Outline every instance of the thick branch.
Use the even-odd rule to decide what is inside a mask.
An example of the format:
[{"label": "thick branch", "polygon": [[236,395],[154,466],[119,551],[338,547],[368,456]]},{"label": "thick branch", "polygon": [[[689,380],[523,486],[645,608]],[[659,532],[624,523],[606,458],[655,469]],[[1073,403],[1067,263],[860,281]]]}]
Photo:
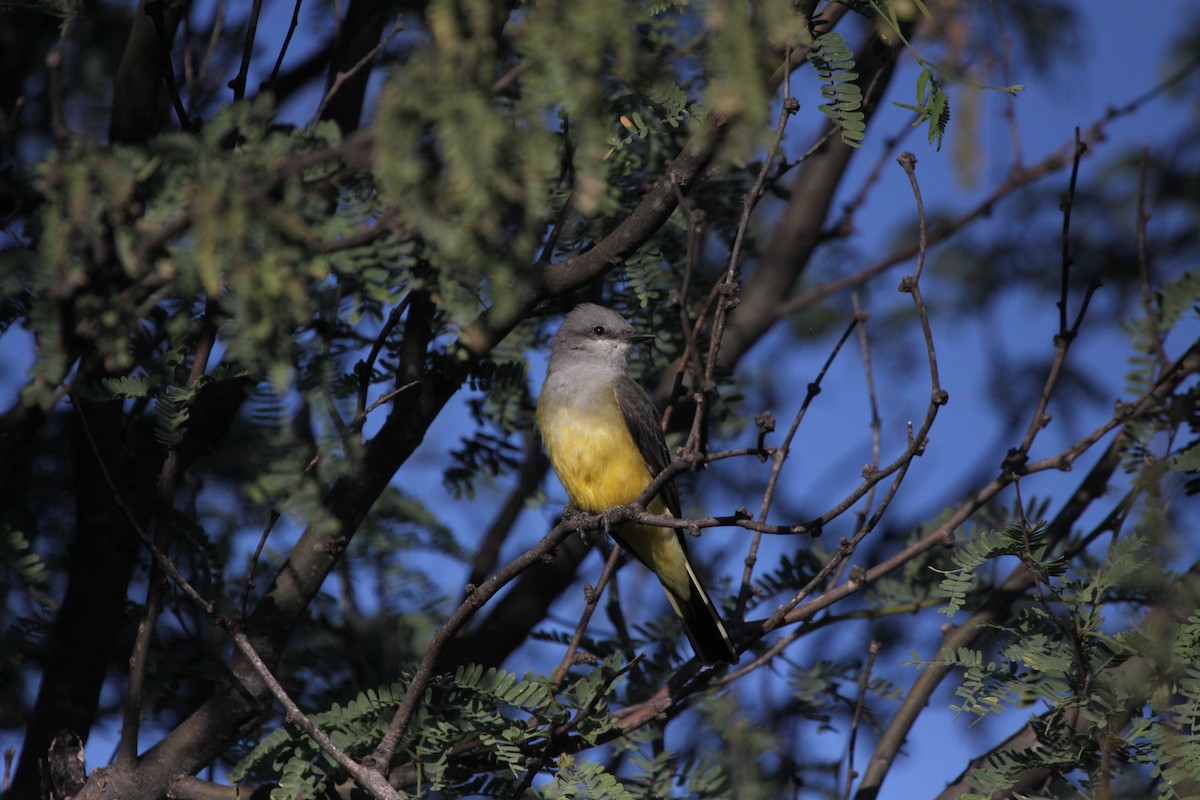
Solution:
[{"label": "thick branch", "polygon": [[[38,797],[40,759],[44,759],[56,734],[66,729],[86,743],[96,712],[100,691],[121,639],[128,585],[141,552],[137,540],[115,504],[96,459],[101,457],[133,499],[132,486],[145,484],[134,479],[135,466],[124,462],[120,402],[81,404],[79,414],[86,414],[99,442],[95,451],[77,423],[71,435],[77,527],[68,567],[67,587],[50,638],[40,688],[25,734],[21,756],[11,792],[11,797]],[[139,516],[147,513],[149,497],[135,502]]]},{"label": "thick branch", "polygon": [[163,13],[163,32],[161,38],[155,22],[147,12],[147,4],[162,0],[140,0],[132,21],[128,40],[115,78],[109,132],[109,138],[111,143],[135,143],[144,142],[160,130],[167,118],[167,96],[163,81],[163,64],[170,54],[164,51],[162,37],[169,41],[173,39],[186,7],[185,3],[169,3]]},{"label": "thick branch", "polygon": [[322,109],[321,119],[335,121],[345,134],[358,128],[367,86],[372,73],[370,64],[349,74],[359,62],[378,45],[385,25],[394,15],[391,5],[370,0],[352,0],[339,30],[327,76],[325,88],[327,92],[341,73],[348,74],[339,87]]}]

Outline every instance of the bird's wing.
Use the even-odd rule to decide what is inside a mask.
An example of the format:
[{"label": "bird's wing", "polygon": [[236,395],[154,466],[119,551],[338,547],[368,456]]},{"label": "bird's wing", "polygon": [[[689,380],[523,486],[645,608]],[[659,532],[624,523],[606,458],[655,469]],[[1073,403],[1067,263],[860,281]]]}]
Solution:
[{"label": "bird's wing", "polygon": [[[659,415],[651,399],[639,385],[626,375],[620,375],[615,386],[616,398],[627,428],[647,465],[652,476],[656,476],[670,464],[671,460],[659,420]],[[665,483],[660,495],[673,516],[681,517],[679,494],[675,483],[673,479]]]}]

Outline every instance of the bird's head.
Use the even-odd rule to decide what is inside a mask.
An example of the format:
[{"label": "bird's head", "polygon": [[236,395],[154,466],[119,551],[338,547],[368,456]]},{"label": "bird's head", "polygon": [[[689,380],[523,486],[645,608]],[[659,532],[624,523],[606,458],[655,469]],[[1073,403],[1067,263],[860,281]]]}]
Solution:
[{"label": "bird's head", "polygon": [[615,365],[623,370],[629,351],[634,345],[655,339],[654,334],[640,332],[616,312],[598,305],[588,303],[579,305],[568,314],[559,328],[551,344],[551,362],[568,359],[573,362],[585,361],[589,363]]}]

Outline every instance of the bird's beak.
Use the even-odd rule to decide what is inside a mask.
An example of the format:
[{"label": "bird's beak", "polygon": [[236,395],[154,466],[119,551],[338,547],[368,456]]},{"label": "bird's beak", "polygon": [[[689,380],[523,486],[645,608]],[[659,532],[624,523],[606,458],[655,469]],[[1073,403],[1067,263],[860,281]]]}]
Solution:
[{"label": "bird's beak", "polygon": [[655,340],[656,334],[636,332],[629,335],[629,340],[634,344],[639,344]]}]

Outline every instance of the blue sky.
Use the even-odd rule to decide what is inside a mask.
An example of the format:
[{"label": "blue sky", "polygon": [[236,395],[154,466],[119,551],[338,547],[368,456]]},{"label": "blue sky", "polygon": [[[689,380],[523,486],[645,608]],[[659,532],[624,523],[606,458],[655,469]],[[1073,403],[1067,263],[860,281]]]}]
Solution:
[{"label": "blue sky", "polygon": [[[1013,81],[1027,86],[1014,103],[1027,165],[1072,142],[1075,126],[1086,127],[1101,116],[1109,105],[1125,103],[1154,85],[1164,74],[1163,55],[1192,4],[1178,1],[1155,4],[1154,13],[1132,13],[1126,4],[1111,2],[1078,3],[1084,23],[1078,51],[1047,76],[1015,71]],[[987,375],[979,361],[984,338],[995,334],[989,321],[967,321],[937,328],[941,374],[952,401],[940,413],[927,454],[915,464],[892,510],[900,516],[927,507],[929,495],[944,496],[946,482],[969,470],[960,441],[991,443]],[[794,445],[798,456],[786,467],[784,483],[803,509],[824,509],[858,480],[860,466],[869,460],[868,411],[863,402],[861,361],[852,347],[835,364]],[[1006,719],[1006,727],[990,731],[949,710],[956,683],[948,680],[921,718],[882,790],[882,800],[932,796],[959,773],[967,760],[1007,737],[1025,714],[1018,710]],[[923,130],[912,135],[903,146],[918,156],[918,172],[927,209],[967,208],[992,191],[1012,164],[1008,124],[1002,116],[1006,95],[986,91],[980,131],[983,148],[978,186],[964,189],[951,162],[954,123],[940,154],[925,143]],[[775,374],[779,396],[793,399],[792,407],[772,409],[783,428],[837,335],[798,354],[783,330],[766,337],[740,365],[741,375]],[[911,190],[901,169],[890,165],[867,207],[860,214],[860,228],[873,228],[853,243],[863,267],[887,250],[890,231],[915,218]],[[1112,122],[1104,143],[1095,143],[1080,170],[1084,180],[1119,152],[1148,140],[1152,145],[1191,122],[1168,114],[1169,101],[1159,98],[1132,117]],[[1018,296],[1007,299],[1001,318],[1019,321],[997,345],[1012,355],[1049,355],[1058,317],[1051,300]],[[1131,354],[1127,338],[1085,326],[1071,356],[1073,364],[1104,364],[1105,389],[1113,399],[1122,396],[1124,368],[1111,367]],[[893,374],[884,414],[885,456],[902,446],[905,420],[920,420],[929,393],[923,374],[906,385]],[[451,409],[432,427],[413,472],[427,469],[434,492],[445,437],[456,437],[467,420],[462,408]],[[523,517],[508,554],[540,537],[566,498],[553,478],[546,486],[551,502]],[[744,532],[712,530],[690,546],[699,557],[740,566]],[[435,503],[464,542],[469,541],[498,494],[487,493],[475,503]],[[1073,485],[1090,463],[1085,457],[1073,474],[1046,473],[1023,482],[1024,496],[1049,495]],[[1061,423],[1045,431],[1033,455],[1055,452],[1080,432]],[[660,591],[652,578],[625,573],[622,579],[625,598],[635,586],[647,604],[660,604]],[[727,513],[740,504],[757,508],[757,497],[727,497],[716,509],[708,502],[716,491],[709,481],[703,498],[690,499],[709,513]],[[828,758],[845,752],[846,730],[813,736],[812,751]],[[925,646],[915,657],[932,658],[943,617],[927,614],[911,624],[926,627]],[[889,108],[872,120],[872,134],[889,135],[905,125],[905,112]],[[853,190],[876,159],[878,140],[868,141],[845,185]],[[895,80],[896,98],[908,103],[919,69],[909,63]],[[511,664],[519,671],[554,655],[533,645]],[[874,295],[885,295],[913,265],[903,263],[882,278]],[[899,680],[915,677],[915,668],[877,663],[877,671]],[[994,452],[966,452],[965,457],[997,466],[1010,442]],[[931,305],[942,296],[928,273],[923,283]],[[977,224],[982,228],[1012,224],[1000,213]],[[873,742],[861,739],[856,763],[862,768]],[[801,661],[821,654],[801,644],[792,655]],[[1065,193],[1066,170],[1046,179]],[[866,651],[866,631],[859,643],[839,643],[847,650]],[[909,300],[884,298],[878,313]],[[542,362],[535,358],[530,381],[537,386]],[[1056,232],[1043,246],[1056,253],[1060,244]],[[751,473],[757,467],[741,462],[728,468]],[[598,575],[601,561],[595,557],[584,565]],[[801,98],[802,109],[817,104],[812,93]],[[1093,416],[1076,425],[1099,425],[1105,418]],[[789,150],[793,156],[803,148],[797,135]],[[754,433],[749,432],[734,446],[750,444]],[[783,550],[795,542],[770,544]],[[850,300],[842,297],[848,320]],[[1078,303],[1082,282],[1071,299]]]},{"label": "blue sky", "polygon": [[[1197,10],[1188,0],[1160,0],[1141,12],[1114,0],[1076,3],[1085,22],[1077,51],[1048,77],[1016,70],[1012,80],[1028,87],[1015,102],[1027,164],[1070,141],[1075,127],[1091,124],[1111,104],[1122,104],[1156,83],[1163,75],[1163,58],[1182,18]],[[870,443],[859,358],[852,347],[840,357],[794,446],[799,456],[785,469],[785,486],[799,507],[821,509],[856,482]],[[937,332],[943,380],[952,397],[934,429],[928,454],[914,465],[893,511],[901,516],[926,507],[928,497],[939,495],[950,477],[965,471],[960,441],[993,441],[980,428],[989,425],[986,374],[979,362],[982,338],[991,330],[982,322],[963,321]],[[1000,730],[985,735],[947,710],[954,684],[948,682],[918,725],[883,789],[882,800],[931,796],[956,775],[968,759],[1012,731]],[[941,154],[925,144],[923,132],[915,132],[904,145],[919,157],[918,171],[927,208],[965,208],[990,191],[1009,169],[1011,151],[1001,92],[983,94],[980,180],[975,188],[963,188],[951,162],[954,121]],[[431,428],[423,446],[397,477],[411,492],[423,494],[466,547],[483,528],[505,486],[483,491],[472,502],[453,498],[441,486],[444,455],[470,425],[462,397]],[[911,191],[901,169],[890,166],[858,221],[865,234],[853,242],[854,266],[865,265],[887,249],[887,234],[914,217]],[[837,334],[798,353],[778,330],[758,345],[740,366],[743,375],[774,373],[781,398],[800,398]],[[1136,115],[1111,124],[1108,142],[1097,143],[1083,167],[1085,175],[1118,152],[1148,140],[1153,145],[1192,120],[1168,113],[1169,101],[1159,98]],[[1056,310],[1043,299],[1040,307],[1014,296],[1004,316],[1023,321],[998,344],[1010,353],[1049,353],[1057,323]],[[921,417],[929,391],[923,375],[907,383],[892,375],[885,416],[885,459],[902,445],[904,421]],[[6,408],[21,384],[30,342],[22,330],[10,330],[0,338],[0,400]],[[523,515],[506,551],[510,557],[542,535],[566,498],[553,478],[547,484],[548,504]],[[1071,357],[1081,363],[1107,364],[1128,354],[1129,342],[1117,336],[1092,334],[1086,327]],[[902,128],[906,112],[888,108],[872,121],[871,136],[845,185],[853,189],[875,160],[878,137]],[[727,558],[738,565],[745,533],[713,530],[692,546],[701,558]],[[266,53],[283,36],[292,5],[268,4],[261,32]],[[654,608],[662,603],[656,582],[627,570],[621,581],[627,597],[635,590]],[[726,513],[738,505],[757,506],[757,497],[714,497],[715,491],[691,500],[710,513]],[[556,660],[557,648],[531,644],[510,665],[518,672]],[[908,300],[883,296],[912,265],[899,265],[883,278],[873,300],[878,315]],[[89,766],[98,766],[111,756],[115,731],[100,731],[89,741]],[[1031,479],[1024,492],[1044,494],[1074,483],[1072,476],[1052,474]],[[845,750],[845,731],[813,737],[813,751],[833,756]],[[909,62],[895,80],[893,99],[909,102],[918,69]],[[811,111],[820,100],[810,91],[788,145],[793,156],[803,148],[805,109]],[[1052,451],[1069,433],[1052,427],[1035,453]],[[1121,397],[1123,369],[1105,369],[1112,398]],[[294,107],[306,109],[297,122],[306,122],[315,102],[300,97]],[[544,358],[534,355],[532,384],[539,385]],[[999,463],[1000,452],[969,453],[966,457]],[[784,426],[794,411],[794,405],[772,410]],[[941,296],[929,275],[924,281],[931,304]],[[1010,224],[999,214],[978,224],[984,227]],[[905,667],[892,663],[879,669],[903,677]],[[870,752],[868,739],[856,757],[860,768]],[[935,626],[939,620],[927,615],[914,624]],[[465,582],[465,571],[446,585],[455,588]],[[1065,187],[1065,171],[1047,180]],[[800,646],[794,656],[801,660],[813,655]],[[584,565],[599,574],[598,557]],[[1044,244],[1053,250],[1059,246],[1056,238]],[[812,459],[804,453],[836,455]],[[844,646],[865,649],[865,641]]]}]

